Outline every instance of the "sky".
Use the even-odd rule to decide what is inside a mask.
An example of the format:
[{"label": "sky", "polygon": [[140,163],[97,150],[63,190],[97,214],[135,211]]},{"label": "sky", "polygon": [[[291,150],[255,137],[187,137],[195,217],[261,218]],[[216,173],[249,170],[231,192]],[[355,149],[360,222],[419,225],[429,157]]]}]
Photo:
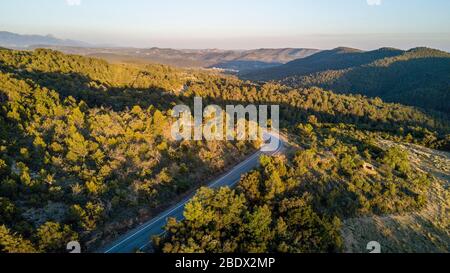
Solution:
[{"label": "sky", "polygon": [[80,40],[94,44],[141,47],[206,48],[238,49],[296,47],[326,49],[343,46],[365,49],[372,49],[388,46],[406,49],[418,46],[427,46],[450,51],[450,0],[445,0],[0,0],[0,31],[9,31],[22,34],[54,35],[59,38]]}]

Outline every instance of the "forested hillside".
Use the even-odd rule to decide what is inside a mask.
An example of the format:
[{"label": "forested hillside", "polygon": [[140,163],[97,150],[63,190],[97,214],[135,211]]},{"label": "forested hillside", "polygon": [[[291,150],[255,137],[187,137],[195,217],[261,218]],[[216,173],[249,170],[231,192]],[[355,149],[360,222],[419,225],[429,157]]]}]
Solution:
[{"label": "forested hillside", "polygon": [[[236,190],[225,189],[217,190],[201,189],[193,200],[186,206],[184,214],[186,219],[180,222],[170,219],[166,227],[167,235],[162,238],[155,238],[154,242],[160,251],[167,253],[271,253],[275,252],[288,253],[309,253],[338,252],[342,251],[343,244],[340,232],[342,221],[351,217],[392,214],[418,210],[426,206],[432,178],[424,174],[416,174],[408,162],[408,153],[394,148],[386,151],[377,148],[376,143],[361,138],[360,142],[348,140],[341,140],[346,131],[333,129],[334,126],[325,125],[319,134],[310,134],[307,140],[303,134],[303,142],[313,146],[306,149],[301,149],[287,159],[262,157],[260,169],[250,172],[242,178]],[[374,169],[367,169],[369,162],[376,164]]]},{"label": "forested hillside", "polygon": [[[430,174],[419,170],[412,164],[409,152],[399,147],[386,148],[380,142],[385,139],[398,143],[410,142],[437,147],[445,142],[448,148],[450,136],[436,132],[448,132],[448,118],[442,120],[441,126],[434,118],[409,107],[384,103],[379,99],[369,99],[358,96],[343,96],[317,89],[289,89],[278,85],[266,84],[260,89],[248,86],[241,91],[230,86],[223,91],[215,90],[206,94],[200,90],[192,90],[195,94],[237,102],[275,102],[282,105],[283,128],[290,140],[285,155],[273,158],[262,157],[260,168],[244,175],[235,190],[227,189],[213,190],[202,188],[185,208],[183,221],[169,220],[164,237],[156,237],[152,240],[158,251],[165,253],[296,253],[339,252],[344,251],[341,229],[344,222],[350,219],[365,219],[378,216],[413,214],[436,204],[430,204],[431,191],[443,187],[443,196],[449,196],[448,188]],[[420,237],[434,237],[432,251],[448,251],[448,215],[441,215],[431,225],[435,230],[427,234],[413,233]],[[395,241],[403,238],[390,237],[381,231],[368,235]],[[408,249],[419,251],[420,247],[413,242],[408,242]],[[448,197],[438,205],[445,207]]]},{"label": "forested hillside", "polygon": [[371,62],[388,57],[399,56],[403,51],[390,48],[383,48],[378,50],[365,52],[360,50],[351,48],[340,47],[330,50],[322,51],[306,58],[292,61],[284,65],[274,68],[251,72],[247,73],[243,73],[243,77],[255,80],[267,81],[270,80],[281,80],[289,76],[304,75],[330,70],[336,70],[345,69],[371,63]]},{"label": "forested hillside", "polygon": [[[199,71],[176,69],[161,65],[113,65],[101,60],[63,54],[52,50],[18,51],[1,49],[0,57],[0,252],[63,252],[67,242],[77,238],[85,249],[92,251],[102,243],[128,230],[139,222],[154,217],[156,213],[184,194],[203,185],[259,147],[259,142],[174,142],[168,133],[171,123],[170,110],[178,103],[192,104],[194,95],[203,97],[206,104],[280,104],[282,129],[290,136],[293,146],[285,158],[263,158],[261,168],[245,176],[236,190],[222,189],[218,195],[203,189],[187,208],[188,221],[180,223],[168,222],[169,236],[157,242],[162,251],[253,252],[265,251],[296,252],[317,252],[340,251],[342,243],[339,233],[340,220],[350,216],[414,210],[424,206],[429,177],[414,172],[408,164],[407,156],[401,149],[381,150],[376,143],[381,139],[419,144],[433,148],[446,149],[449,144],[449,119],[447,115],[431,113],[398,104],[385,103],[380,99],[369,99],[359,95],[339,95],[317,88],[291,88],[277,84],[258,84],[228,76]],[[376,173],[367,173],[366,163],[375,166]],[[333,200],[333,206],[326,203]]]},{"label": "forested hillside", "polygon": [[170,125],[172,121],[168,114],[169,107],[178,101],[169,95],[173,86],[178,88],[184,74],[163,66],[154,66],[141,69],[130,66],[114,66],[98,60],[66,55],[48,50],[29,52],[2,50],[0,54],[0,133],[0,252],[43,252],[64,251],[66,243],[75,239],[80,241],[85,249],[93,250],[102,238],[113,236],[134,226],[140,218],[145,220],[152,214],[152,210],[166,205],[188,191],[201,185],[256,148],[257,144],[241,142],[191,142],[175,143],[170,136]]},{"label": "forested hillside", "polygon": [[352,94],[360,94],[372,97],[379,97],[387,101],[394,102],[450,113],[450,59],[450,54],[437,50],[425,48],[416,48],[408,51],[403,51],[392,49],[381,49],[376,51],[362,52],[339,49],[335,50],[322,52],[305,59],[292,62],[272,70],[264,70],[243,76],[249,78],[263,80],[281,80],[285,84],[296,87],[309,87],[316,86],[339,93]]}]

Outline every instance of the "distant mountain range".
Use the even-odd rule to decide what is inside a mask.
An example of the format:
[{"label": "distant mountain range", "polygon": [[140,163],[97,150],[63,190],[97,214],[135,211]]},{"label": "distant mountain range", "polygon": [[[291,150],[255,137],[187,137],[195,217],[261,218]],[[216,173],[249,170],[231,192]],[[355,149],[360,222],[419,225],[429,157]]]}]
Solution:
[{"label": "distant mountain range", "polygon": [[244,79],[259,81],[277,81],[293,87],[307,87],[316,86],[340,93],[360,94],[372,97],[380,97],[385,100],[450,113],[450,53],[428,48],[417,48],[406,51],[393,48],[382,48],[371,51],[363,51],[358,49],[343,47],[322,51],[315,49],[292,48],[270,49],[238,50],[204,49],[200,50],[160,48],[155,47],[146,49],[111,47],[96,47],[80,41],[58,39],[52,36],[22,35],[6,32],[0,32],[0,47],[33,49],[41,47],[57,50],[65,53],[105,59],[111,62],[129,63],[157,63],[181,67],[204,68],[214,68],[237,74]]},{"label": "distant mountain range", "polygon": [[59,39],[51,35],[44,36],[38,35],[23,35],[4,31],[0,31],[0,45],[7,48],[20,49],[24,49],[33,46],[43,45],[44,46],[91,46],[90,44],[80,41]]},{"label": "distant mountain range", "polygon": [[113,62],[129,62],[158,63],[182,67],[192,67],[215,68],[233,71],[249,71],[257,69],[272,67],[281,65],[290,61],[313,55],[320,51],[315,49],[296,49],[292,48],[272,49],[238,50],[202,49],[197,50],[189,49],[150,48],[146,49],[128,48],[111,48],[79,47],[52,46],[47,48],[54,49],[69,54],[73,54],[106,59]]},{"label": "distant mountain range", "polygon": [[332,50],[324,51],[308,57],[290,62],[281,66],[265,69],[256,70],[249,73],[242,73],[241,77],[252,80],[265,81],[275,80],[294,87],[308,87],[315,86],[327,89],[337,93],[354,94],[360,94],[372,97],[379,97],[387,101],[400,103],[450,113],[450,53],[428,48],[415,48],[407,51],[391,48],[383,48],[372,51],[364,51],[348,48],[337,48]]},{"label": "distant mountain range", "polygon": [[155,47],[146,49],[129,48],[96,46],[80,41],[59,39],[51,35],[44,36],[38,35],[24,35],[3,31],[0,34],[0,46],[7,48],[18,49],[24,49],[47,48],[57,50],[69,54],[74,54],[92,57],[102,58],[114,62],[128,62],[157,63],[182,67],[194,67],[223,69],[232,72],[242,72],[278,66],[294,60],[310,56],[320,51],[316,49],[290,48],[272,49],[238,50],[203,49],[201,50],[158,48]]}]

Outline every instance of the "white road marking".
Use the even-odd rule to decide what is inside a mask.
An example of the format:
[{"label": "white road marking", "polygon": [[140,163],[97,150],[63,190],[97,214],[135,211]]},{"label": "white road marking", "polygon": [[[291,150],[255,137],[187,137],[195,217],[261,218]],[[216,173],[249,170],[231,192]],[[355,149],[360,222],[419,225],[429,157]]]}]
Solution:
[{"label": "white road marking", "polygon": [[[160,216],[146,224],[145,224],[131,235],[125,238],[115,245],[104,252],[109,253],[116,248],[137,235],[150,227],[157,222],[168,216],[173,212],[186,205],[186,203],[192,199],[192,196],[191,195],[174,208],[165,214]],[[212,188],[234,173],[234,171],[242,167],[247,164],[256,158],[260,156],[264,153],[260,150],[247,159],[236,166],[230,171],[228,173],[211,184],[208,187]],[[282,148],[282,145],[279,145],[278,149],[274,152],[270,155],[274,155],[280,152]],[[230,186],[232,187],[238,183],[239,179],[235,181],[231,182]],[[148,242],[138,250],[141,250],[151,244],[151,242]],[[279,138],[280,142],[278,143],[284,143]],[[165,234],[165,231],[162,233],[160,234]]]},{"label": "white road marking", "polygon": [[[168,212],[161,216],[153,220],[149,223],[143,226],[138,230],[126,238],[125,238],[117,244],[105,251],[105,253],[109,253],[109,252],[122,244],[140,233],[155,223],[168,216],[173,212],[185,205],[192,197],[190,197],[184,201],[176,207],[172,209]],[[209,186],[209,187],[213,187],[232,174],[237,169],[241,167],[254,159],[255,156],[259,156],[259,150],[258,152],[248,159],[246,161],[242,162],[234,168],[229,173],[218,180]]]}]

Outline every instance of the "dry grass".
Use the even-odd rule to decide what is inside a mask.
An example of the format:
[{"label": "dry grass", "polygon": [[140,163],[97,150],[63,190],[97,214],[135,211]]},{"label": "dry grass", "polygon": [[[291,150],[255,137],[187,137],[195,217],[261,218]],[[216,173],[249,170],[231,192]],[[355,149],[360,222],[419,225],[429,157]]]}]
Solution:
[{"label": "dry grass", "polygon": [[371,241],[376,241],[380,243],[382,247],[382,252],[387,253],[445,253],[450,252],[450,193],[449,189],[450,185],[450,154],[444,152],[436,151],[415,145],[397,144],[382,140],[381,145],[386,148],[397,145],[406,150],[410,153],[411,164],[419,171],[429,173],[434,177],[429,194],[428,205],[422,210],[417,212],[398,215],[376,216],[361,218],[347,219],[344,223],[342,231],[345,243],[345,252],[352,253],[362,253],[367,252],[366,247],[367,243]]}]

